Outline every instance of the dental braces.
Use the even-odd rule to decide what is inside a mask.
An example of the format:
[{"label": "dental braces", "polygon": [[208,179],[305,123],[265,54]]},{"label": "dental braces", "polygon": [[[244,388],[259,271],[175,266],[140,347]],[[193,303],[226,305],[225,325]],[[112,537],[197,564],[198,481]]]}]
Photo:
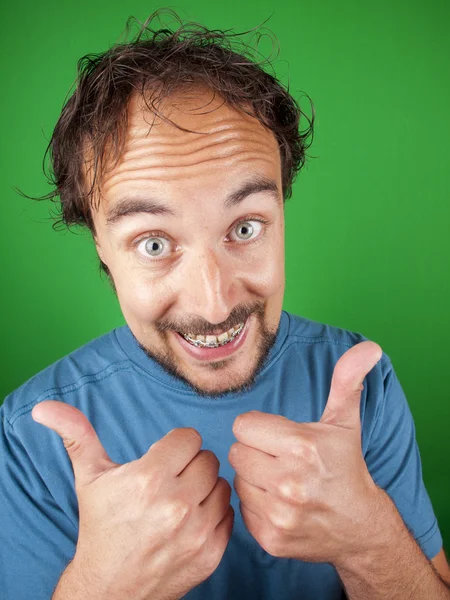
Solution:
[{"label": "dental braces", "polygon": [[233,341],[242,330],[245,325],[245,323],[239,327],[239,329],[234,332],[232,338],[219,343],[209,342],[203,342],[200,340],[192,340],[187,336],[183,333],[182,335],[187,341],[197,347],[210,348],[217,348]]}]

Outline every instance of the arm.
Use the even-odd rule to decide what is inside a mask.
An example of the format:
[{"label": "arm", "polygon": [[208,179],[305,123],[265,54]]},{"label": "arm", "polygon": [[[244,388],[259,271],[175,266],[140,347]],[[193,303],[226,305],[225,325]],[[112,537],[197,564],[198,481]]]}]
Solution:
[{"label": "arm", "polygon": [[380,496],[380,508],[365,539],[370,543],[358,556],[351,559],[345,556],[342,563],[335,565],[344,585],[349,600],[421,600],[428,598],[435,600],[450,600],[450,586],[440,578],[407,529],[394,504],[386,493],[382,492]]},{"label": "arm", "polygon": [[[35,455],[27,449],[16,435],[5,414],[3,404],[0,408],[0,597],[13,600],[49,600],[60,575],[74,554],[77,537],[77,530],[73,520],[61,508],[48,488],[49,480],[44,480],[42,474],[35,465]],[[31,439],[39,448],[48,448],[48,439],[44,442],[41,438]],[[62,472],[54,467],[51,475],[60,482],[63,477]]]},{"label": "arm", "polygon": [[444,581],[450,587],[450,567],[447,561],[446,554],[445,556],[444,548],[441,548],[440,552],[430,560],[433,568],[436,572]]},{"label": "arm", "polygon": [[[442,539],[428,494],[424,484],[419,450],[416,441],[414,421],[405,395],[390,361],[381,363],[383,379],[382,398],[377,402],[371,399],[367,406],[366,418],[374,424],[366,429],[367,435],[364,441],[364,457],[370,473],[380,491],[379,517],[366,525],[360,535],[361,547],[357,557],[345,557],[337,570],[344,584],[349,600],[388,598],[403,600],[417,598],[439,600],[450,596],[445,582],[447,565],[443,552],[439,558],[438,552],[442,547]],[[377,545],[367,546],[375,537],[379,540]],[[386,536],[380,536],[377,530]]]}]

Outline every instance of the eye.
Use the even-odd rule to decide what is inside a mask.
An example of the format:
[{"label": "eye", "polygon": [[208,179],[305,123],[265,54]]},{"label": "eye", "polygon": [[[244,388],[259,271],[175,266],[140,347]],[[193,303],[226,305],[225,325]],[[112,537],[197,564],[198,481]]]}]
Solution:
[{"label": "eye", "polygon": [[167,238],[151,236],[143,239],[139,242],[137,246],[137,250],[145,257],[160,257],[164,253],[165,247],[170,245],[163,242],[168,242]]},{"label": "eye", "polygon": [[[156,231],[147,233],[147,236],[133,243],[133,245],[144,259],[162,259],[171,253],[171,241],[159,231]],[[238,222],[232,229],[232,233],[236,232],[237,239],[243,241],[251,239],[251,241],[261,238],[260,233],[267,225],[267,221],[254,218]]]},{"label": "eye", "polygon": [[[246,221],[242,221],[236,224],[232,231],[237,233],[236,234],[239,240],[247,240],[253,237],[257,237],[263,226],[262,221],[258,220],[248,220]],[[256,231],[256,236],[252,234]]]}]

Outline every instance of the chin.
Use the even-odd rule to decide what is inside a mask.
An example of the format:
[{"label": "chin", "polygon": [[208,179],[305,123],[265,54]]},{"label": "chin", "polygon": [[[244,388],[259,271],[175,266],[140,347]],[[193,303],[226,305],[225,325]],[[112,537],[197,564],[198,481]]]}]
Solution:
[{"label": "chin", "polygon": [[[249,344],[250,351],[244,350],[221,360],[209,361],[195,364],[188,360],[181,360],[177,347],[173,347],[171,338],[163,333],[157,346],[149,347],[139,343],[140,347],[148,356],[156,361],[171,375],[184,382],[196,393],[201,396],[217,397],[232,393],[236,394],[245,393],[253,387],[257,376],[264,366],[270,350],[276,339],[276,327],[272,330],[268,328],[264,319],[264,311],[262,306],[257,319],[254,323],[255,329],[252,337],[243,342]],[[259,320],[259,328],[257,324]]]},{"label": "chin", "polygon": [[243,393],[250,390],[254,383],[254,376],[243,378],[240,383],[235,374],[231,373],[225,378],[220,378],[224,381],[217,381],[217,376],[211,373],[211,379],[215,378],[213,385],[209,382],[197,378],[191,379],[186,378],[185,380],[199,396],[218,397],[233,393]]}]

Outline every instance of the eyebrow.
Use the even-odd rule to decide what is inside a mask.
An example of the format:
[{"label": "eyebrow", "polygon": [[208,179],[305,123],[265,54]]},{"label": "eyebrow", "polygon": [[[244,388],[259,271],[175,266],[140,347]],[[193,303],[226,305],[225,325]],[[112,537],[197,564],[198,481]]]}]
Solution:
[{"label": "eyebrow", "polygon": [[[177,212],[156,198],[135,196],[124,196],[117,201],[107,212],[106,224],[108,229],[113,229],[116,224],[125,217],[141,213],[157,215],[177,216]],[[281,203],[280,192],[277,184],[275,180],[262,176],[256,176],[242,184],[239,188],[232,192],[224,201],[224,207],[229,208],[233,207],[241,203],[244,199],[253,194],[264,192],[268,192],[279,206]]]}]

